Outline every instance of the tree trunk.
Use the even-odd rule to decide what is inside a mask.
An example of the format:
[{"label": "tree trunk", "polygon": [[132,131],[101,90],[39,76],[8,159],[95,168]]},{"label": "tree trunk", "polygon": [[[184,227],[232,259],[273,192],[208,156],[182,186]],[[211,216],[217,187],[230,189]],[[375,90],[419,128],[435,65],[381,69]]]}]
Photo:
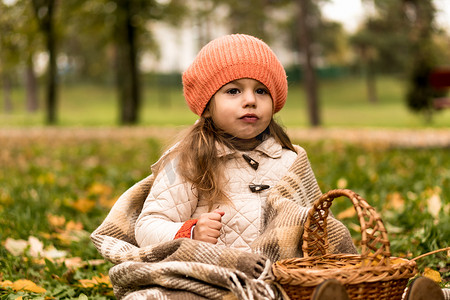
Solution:
[{"label": "tree trunk", "polygon": [[117,85],[119,94],[120,110],[120,124],[136,124],[138,121],[138,117],[141,101],[138,65],[137,64],[137,53],[136,36],[137,32],[136,28],[132,23],[132,1],[123,0],[119,0],[117,10],[118,17],[117,40],[117,55],[116,59],[117,67]]},{"label": "tree trunk", "polygon": [[26,92],[26,107],[28,112],[34,112],[38,110],[38,94],[36,74],[35,75],[34,68],[31,54],[27,60],[26,68],[25,72]]},{"label": "tree trunk", "polygon": [[56,114],[57,108],[57,67],[56,58],[57,54],[56,47],[56,36],[54,20],[54,13],[56,2],[53,0],[41,1],[33,0],[32,2],[36,16],[38,20],[40,27],[44,34],[46,47],[49,57],[46,85],[46,99],[45,104],[46,114],[46,124],[56,124],[57,120]]},{"label": "tree trunk", "polygon": [[48,124],[56,124],[57,120],[56,114],[57,106],[57,67],[56,58],[57,54],[56,49],[56,40],[54,24],[53,19],[54,5],[54,1],[49,1],[48,18],[49,20],[46,25],[46,41],[49,57],[49,65],[47,83],[47,103],[46,101],[47,118],[46,119]]},{"label": "tree trunk", "polygon": [[317,83],[313,61],[313,57],[312,44],[310,36],[310,26],[307,19],[308,15],[309,0],[298,0],[300,28],[299,33],[299,41],[300,43],[299,48],[304,50],[299,52],[304,63],[303,65],[304,77],[304,83],[306,94],[308,108],[309,122],[312,127],[320,126],[321,122],[319,112],[319,104]]}]

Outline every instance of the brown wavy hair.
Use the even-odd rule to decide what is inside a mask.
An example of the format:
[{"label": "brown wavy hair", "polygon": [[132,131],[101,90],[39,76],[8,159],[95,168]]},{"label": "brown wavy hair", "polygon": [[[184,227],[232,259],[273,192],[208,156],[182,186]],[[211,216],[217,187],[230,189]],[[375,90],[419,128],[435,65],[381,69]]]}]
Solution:
[{"label": "brown wavy hair", "polygon": [[[228,198],[226,193],[223,188],[224,159],[218,156],[217,146],[216,143],[222,144],[231,149],[239,149],[239,140],[233,137],[216,127],[210,117],[201,116],[199,120],[191,127],[187,134],[183,137],[179,143],[167,156],[162,164],[167,161],[176,156],[178,157],[178,163],[177,170],[184,179],[192,183],[197,190],[199,199],[208,199],[209,205],[210,211],[214,204],[227,202]],[[296,152],[294,147],[284,129],[272,118],[266,130],[256,138],[261,140],[271,136],[285,148]]]}]

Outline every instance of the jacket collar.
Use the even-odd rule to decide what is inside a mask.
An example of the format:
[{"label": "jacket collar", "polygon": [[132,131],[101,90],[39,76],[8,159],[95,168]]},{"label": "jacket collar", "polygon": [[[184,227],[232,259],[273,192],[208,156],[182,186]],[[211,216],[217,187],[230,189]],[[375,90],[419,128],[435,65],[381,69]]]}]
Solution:
[{"label": "jacket collar", "polygon": [[[253,150],[250,152],[259,152],[264,154],[272,158],[280,158],[282,153],[282,147],[273,137],[269,137],[266,139]],[[218,150],[218,156],[221,157],[231,155],[233,155],[237,153],[241,153],[240,151],[234,150],[222,144],[220,144],[216,142],[217,152]]]}]

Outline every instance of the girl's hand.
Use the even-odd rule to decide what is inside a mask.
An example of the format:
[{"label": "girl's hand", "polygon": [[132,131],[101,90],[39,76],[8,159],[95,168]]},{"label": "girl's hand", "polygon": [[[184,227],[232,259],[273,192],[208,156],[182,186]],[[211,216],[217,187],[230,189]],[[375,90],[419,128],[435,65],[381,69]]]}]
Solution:
[{"label": "girl's hand", "polygon": [[220,235],[220,231],[222,227],[221,219],[225,212],[220,210],[214,210],[214,212],[201,214],[193,230],[193,234],[192,238],[196,240],[207,242],[214,244],[216,244]]}]

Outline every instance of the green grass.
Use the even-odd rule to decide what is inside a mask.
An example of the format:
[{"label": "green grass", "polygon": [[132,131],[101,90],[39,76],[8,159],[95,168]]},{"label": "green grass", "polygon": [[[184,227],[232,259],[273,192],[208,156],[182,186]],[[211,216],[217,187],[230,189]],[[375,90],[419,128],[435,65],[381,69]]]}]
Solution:
[{"label": "green grass", "polygon": [[[104,284],[82,285],[83,280],[90,280],[95,276],[106,275],[111,264],[105,261],[98,266],[91,261],[101,258],[89,239],[89,235],[104,219],[112,204],[128,187],[149,174],[150,165],[157,160],[166,141],[135,135],[137,127],[126,129],[119,136],[90,134],[88,128],[81,133],[73,131],[73,127],[110,127],[114,132],[118,114],[115,88],[83,84],[62,86],[60,90],[59,128],[44,129],[37,135],[27,135],[25,131],[14,137],[0,136],[0,244],[0,285],[9,280],[29,279],[47,290],[45,294],[17,291],[0,286],[0,299],[15,299],[21,295],[26,299],[111,299],[111,287]],[[450,159],[447,149],[420,149],[388,148],[371,144],[358,146],[329,141],[302,144],[309,154],[312,166],[323,192],[341,186],[359,192],[381,215],[389,232],[392,255],[410,258],[447,246],[450,239]],[[367,102],[362,79],[350,78],[320,82],[323,127],[450,128],[450,110],[437,113],[432,125],[425,125],[420,117],[407,111],[403,100],[404,86],[399,79],[383,77],[378,81],[379,103],[374,105]],[[141,114],[141,124],[147,126],[185,126],[193,123],[197,117],[189,110],[184,102],[181,89],[166,90],[147,87],[144,92],[145,99]],[[34,114],[24,113],[24,91],[19,88],[13,90],[14,111],[9,115],[0,110],[0,128],[24,127],[34,129],[44,124],[43,111]],[[308,127],[304,92],[300,86],[292,85],[290,89],[287,104],[278,115],[287,128]],[[29,248],[23,255],[14,255],[6,249],[8,239],[27,240],[31,236],[38,238],[47,250],[53,247],[67,252],[66,261],[46,261],[32,256]],[[440,272],[446,286],[450,280],[449,259],[447,253],[440,253],[418,260],[420,270],[429,267]],[[356,219],[351,217],[341,220],[349,227],[357,243],[360,238]],[[332,209],[336,216],[351,205],[348,200],[337,199]],[[84,265],[70,268],[68,259],[80,258]],[[63,220],[63,224],[55,225],[52,220],[55,216]]]},{"label": "green grass", "polygon": [[[419,128],[427,127],[440,128],[450,127],[450,109],[435,113],[433,124],[425,124],[422,117],[409,111],[406,107],[404,100],[404,82],[396,78],[390,77],[382,77],[378,79],[377,84],[379,103],[371,104],[367,100],[364,82],[361,78],[348,77],[334,80],[324,80],[320,82],[320,102],[322,123],[324,127],[360,127]],[[59,92],[60,101],[58,111],[59,124],[63,126],[115,126],[118,122],[118,109],[116,91],[114,87],[79,84],[61,86]],[[177,89],[166,89],[148,85],[143,91],[144,101],[140,115],[142,125],[153,126],[175,126],[192,124],[197,117],[189,110],[184,102],[181,88]],[[302,87],[298,85],[290,85],[286,106],[277,116],[286,127],[308,127],[305,94]],[[10,115],[0,110],[0,127],[45,125],[43,111],[32,114],[24,112],[24,91],[16,88],[13,92],[14,110]],[[0,104],[2,99],[0,95]]]},{"label": "green grass", "polygon": [[[45,246],[67,251],[67,258],[79,257],[85,262],[101,258],[89,239],[89,234],[99,225],[106,215],[112,202],[130,186],[147,175],[151,164],[156,161],[161,152],[162,142],[151,138],[130,138],[128,134],[97,137],[88,133],[80,134],[61,129],[61,131],[42,131],[41,135],[9,137],[0,137],[0,261],[0,283],[8,280],[29,279],[48,291],[44,294],[15,291],[9,288],[0,288],[0,299],[14,299],[19,296],[29,299],[75,299],[111,299],[111,288],[103,284],[98,284],[88,287],[81,286],[82,281],[107,272],[111,264],[87,265],[71,269],[63,262],[43,261],[32,257],[28,251],[25,255],[13,255],[5,249],[7,238],[28,240],[29,236],[34,236],[43,242]],[[411,258],[430,251],[448,246],[450,238],[450,157],[447,149],[405,149],[376,147],[372,145],[354,146],[336,142],[303,143],[309,155],[314,172],[323,191],[341,187],[347,187],[359,193],[381,214],[389,233],[392,255]],[[440,253],[418,260],[421,272],[426,266],[438,271],[447,285],[450,277],[449,268],[450,260],[446,253]],[[336,216],[350,206],[350,202],[341,197],[331,208]],[[349,226],[356,241],[361,239],[356,226],[358,222],[354,217],[341,219]],[[77,235],[63,238],[70,220],[83,226],[71,232]],[[55,225],[49,220],[51,216],[63,217],[64,225]],[[439,210],[435,213],[436,204],[429,203],[430,199],[438,199]]]}]

